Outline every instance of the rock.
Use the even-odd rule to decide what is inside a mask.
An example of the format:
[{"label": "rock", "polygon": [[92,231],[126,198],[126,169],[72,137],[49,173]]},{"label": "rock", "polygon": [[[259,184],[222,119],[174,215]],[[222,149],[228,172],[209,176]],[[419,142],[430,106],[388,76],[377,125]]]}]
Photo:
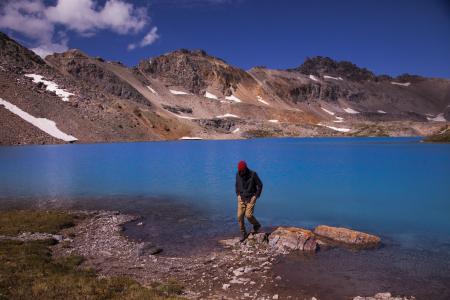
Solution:
[{"label": "rock", "polygon": [[269,244],[276,252],[284,254],[297,250],[302,251],[309,251],[314,252],[318,249],[318,245],[314,235],[310,230],[294,227],[278,227],[275,231],[270,234],[269,239]]},{"label": "rock", "polygon": [[139,226],[143,226],[145,224],[143,222],[139,222],[135,225]]},{"label": "rock", "polygon": [[233,273],[236,277],[240,276],[244,274],[244,268],[242,267],[239,268],[233,271]]},{"label": "rock", "polygon": [[278,294],[274,294],[276,295],[273,295],[272,299],[276,299],[274,300],[278,299],[279,299],[279,298]]},{"label": "rock", "polygon": [[225,290],[229,289],[230,285],[231,284],[223,284],[222,289]]},{"label": "rock", "polygon": [[235,237],[237,238],[229,239],[219,240],[219,244],[220,244],[226,247],[232,247],[236,246],[240,244],[239,239],[239,237]]},{"label": "rock", "polygon": [[392,294],[388,292],[383,292],[385,293],[377,293],[376,295],[368,297],[364,297],[358,296],[353,298],[353,300],[415,300],[415,297],[409,297],[411,298],[406,297],[402,297],[398,296],[396,297],[392,296]]},{"label": "rock", "polygon": [[137,249],[136,250],[137,256],[151,255],[155,255],[161,253],[163,250],[164,249],[154,246],[147,242],[142,242],[137,245]]},{"label": "rock", "polygon": [[324,225],[320,225],[315,228],[314,231],[315,234],[321,237],[325,237],[325,238],[335,242],[342,243],[355,246],[364,248],[368,248],[377,246],[380,242],[380,238],[377,236],[353,230],[345,228],[328,226]]},{"label": "rock", "polygon": [[266,233],[257,233],[255,234],[250,234],[245,242],[248,244],[250,243],[251,244],[252,242],[258,244],[263,244],[268,242],[268,236],[270,236]]}]

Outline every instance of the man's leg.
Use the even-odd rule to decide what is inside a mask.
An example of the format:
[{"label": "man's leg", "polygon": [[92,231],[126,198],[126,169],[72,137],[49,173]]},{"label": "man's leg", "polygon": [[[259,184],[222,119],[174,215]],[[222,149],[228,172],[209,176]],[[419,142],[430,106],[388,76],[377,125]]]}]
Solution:
[{"label": "man's leg", "polygon": [[260,224],[254,216],[253,214],[254,212],[254,208],[256,203],[256,199],[252,200],[246,205],[245,212],[245,216],[252,225],[256,233],[261,226]]},{"label": "man's leg", "polygon": [[246,205],[238,196],[237,211],[237,217],[241,233],[244,234],[246,233],[244,218],[246,210]]}]

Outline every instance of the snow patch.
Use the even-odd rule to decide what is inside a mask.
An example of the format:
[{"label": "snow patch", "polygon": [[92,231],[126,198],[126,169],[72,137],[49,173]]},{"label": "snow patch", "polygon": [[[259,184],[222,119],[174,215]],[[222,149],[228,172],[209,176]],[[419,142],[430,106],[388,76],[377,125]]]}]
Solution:
[{"label": "snow patch", "polygon": [[233,130],[232,133],[236,133],[240,131],[240,128],[237,128]]},{"label": "snow patch", "polygon": [[341,77],[336,77],[325,75],[323,76],[325,80],[326,79],[341,80],[342,82],[343,78]]},{"label": "snow patch", "polygon": [[361,113],[351,108],[344,108],[344,110],[346,113],[353,114],[358,114]]},{"label": "snow patch", "polygon": [[344,122],[344,119],[341,117],[336,116],[336,119],[338,120],[332,121],[336,123],[340,123]]},{"label": "snow patch", "polygon": [[202,138],[198,137],[194,137],[184,136],[179,139],[180,140],[202,140]]},{"label": "snow patch", "polygon": [[219,115],[215,117],[218,118],[229,118],[227,117],[234,118],[241,118],[238,116],[233,114],[227,113],[223,115]]},{"label": "snow patch", "polygon": [[386,112],[382,110],[378,110],[377,112],[381,114],[386,114]]},{"label": "snow patch", "polygon": [[39,129],[56,138],[68,142],[75,141],[78,139],[75,137],[67,134],[58,129],[55,122],[51,120],[44,118],[37,118],[22,110],[20,108],[13,104],[0,98],[0,105],[3,105],[6,109],[20,117],[24,120],[39,128]]},{"label": "snow patch", "polygon": [[158,95],[158,94],[152,87],[148,86],[146,86],[153,94]]},{"label": "snow patch", "polygon": [[268,122],[275,123],[279,123],[279,120],[275,119],[271,119],[269,120],[268,121]]},{"label": "snow patch", "polygon": [[213,99],[217,100],[218,98],[217,96],[213,94],[208,92],[209,91],[206,91],[204,96],[207,98]]},{"label": "snow patch", "polygon": [[269,103],[264,100],[263,99],[261,96],[257,96],[257,101],[258,101],[266,105],[269,105]]},{"label": "snow patch", "polygon": [[398,82],[392,82],[390,83],[394,85],[405,86],[410,86],[411,83],[409,82],[404,83]]},{"label": "snow patch", "polygon": [[317,77],[313,75],[309,75],[309,78],[314,81],[317,81],[318,83],[319,79]]},{"label": "snow patch", "polygon": [[428,121],[442,122],[446,122],[447,120],[445,118],[443,113],[439,114],[435,117],[432,118],[428,117],[427,118]]},{"label": "snow patch", "polygon": [[341,128],[330,126],[325,125],[320,123],[319,123],[316,125],[326,127],[333,130],[341,132],[348,132],[352,129],[346,128]]},{"label": "snow patch", "polygon": [[75,95],[63,89],[60,89],[56,83],[54,82],[43,79],[44,78],[42,75],[32,74],[26,74],[23,76],[27,77],[32,78],[34,83],[42,83],[46,86],[46,90],[53,92],[58,96],[65,102],[69,101],[69,97]]},{"label": "snow patch", "polygon": [[188,116],[184,116],[180,115],[170,112],[171,114],[179,118],[184,119],[192,120],[196,119],[196,118]]},{"label": "snow patch", "polygon": [[175,95],[189,95],[189,93],[182,91],[175,90],[169,89],[170,93],[174,94]]},{"label": "snow patch", "polygon": [[232,101],[238,102],[242,102],[240,99],[233,95],[225,97],[225,99]]},{"label": "snow patch", "polygon": [[322,110],[329,114],[334,116],[335,114],[335,113],[322,107],[321,108]]}]

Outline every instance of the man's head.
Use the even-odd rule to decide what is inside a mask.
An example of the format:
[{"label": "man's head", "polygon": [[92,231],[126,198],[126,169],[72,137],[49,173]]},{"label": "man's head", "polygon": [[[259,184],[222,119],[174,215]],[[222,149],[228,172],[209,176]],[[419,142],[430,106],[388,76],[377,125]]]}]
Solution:
[{"label": "man's head", "polygon": [[241,160],[238,164],[238,171],[240,175],[241,173],[241,175],[245,173],[247,170],[247,165],[245,161]]}]

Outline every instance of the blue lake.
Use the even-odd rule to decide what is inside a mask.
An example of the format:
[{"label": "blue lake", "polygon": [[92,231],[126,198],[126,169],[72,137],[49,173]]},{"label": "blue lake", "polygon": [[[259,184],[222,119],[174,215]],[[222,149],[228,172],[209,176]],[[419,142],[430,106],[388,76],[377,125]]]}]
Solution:
[{"label": "blue lake", "polygon": [[315,225],[321,223],[350,226],[381,233],[413,233],[417,231],[426,231],[450,235],[450,145],[420,143],[418,138],[307,138],[303,139],[259,139],[239,141],[196,141],[67,145],[12,147],[0,147],[0,194],[2,198],[87,198],[160,196],[173,198],[209,210],[234,215],[235,207],[234,182],[237,162],[241,159],[246,160],[251,168],[258,172],[264,184],[263,196],[258,201],[257,212],[262,220],[271,224]]},{"label": "blue lake", "polygon": [[[234,184],[237,162],[242,159],[246,160],[250,168],[257,171],[264,184],[263,196],[258,200],[255,214],[265,226],[290,225],[313,227],[319,224],[345,226],[378,234],[394,249],[409,249],[430,251],[436,255],[428,268],[437,270],[438,274],[431,272],[429,276],[450,279],[450,264],[442,261],[450,258],[450,145],[421,143],[419,138],[284,138],[232,141],[183,141],[163,142],[7,147],[0,147],[0,207],[27,206],[36,201],[41,204],[77,206],[78,202],[96,208],[119,208],[141,211],[156,204],[164,204],[165,199],[171,203],[195,210],[195,215],[210,220],[213,226],[224,227],[230,232],[237,232],[238,228],[234,221],[236,206]],[[441,288],[448,292],[445,283]]]}]

